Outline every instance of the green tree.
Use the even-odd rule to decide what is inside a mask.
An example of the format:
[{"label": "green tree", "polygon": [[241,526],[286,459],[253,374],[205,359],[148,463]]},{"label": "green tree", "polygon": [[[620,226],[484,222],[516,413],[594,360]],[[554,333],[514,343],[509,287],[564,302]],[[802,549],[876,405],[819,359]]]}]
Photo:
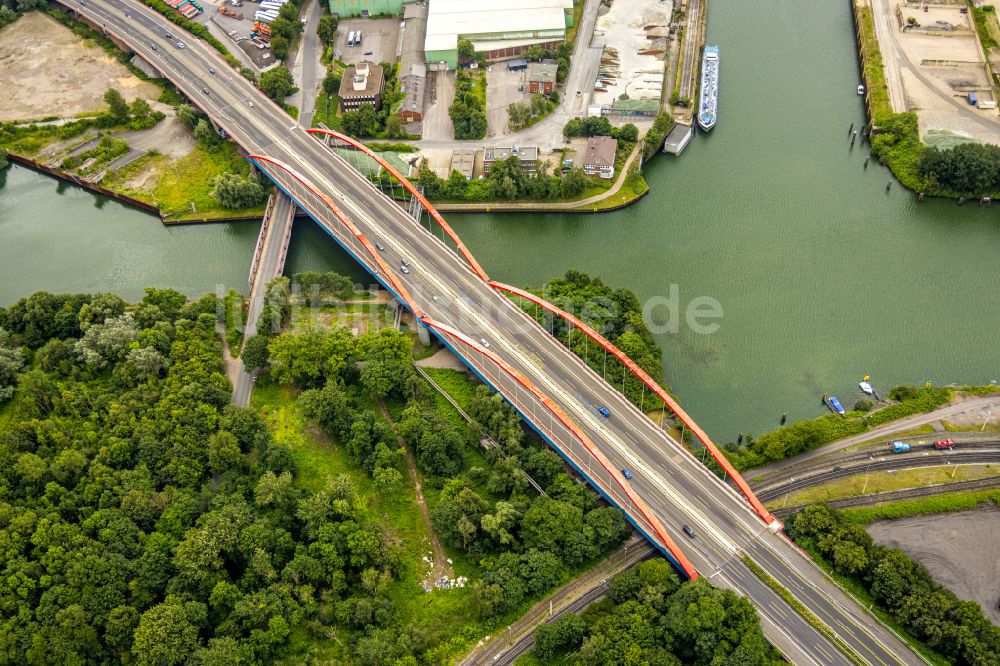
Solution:
[{"label": "green tree", "polygon": [[291,72],[284,65],[270,69],[260,75],[260,88],[263,92],[276,101],[281,101],[298,90],[295,85]]},{"label": "green tree", "polygon": [[336,68],[331,68],[323,79],[322,85],[324,91],[328,97],[332,96],[338,93],[342,78],[342,72]]},{"label": "green tree", "polygon": [[119,91],[110,87],[104,94],[104,100],[109,108],[109,114],[116,122],[122,122],[128,119],[129,113],[129,106]]},{"label": "green tree", "polygon": [[465,62],[473,60],[477,57],[473,43],[467,39],[459,39],[457,45],[457,51],[460,61]]},{"label": "green tree", "polygon": [[4,329],[0,327],[0,404],[13,396],[19,374],[24,365],[24,359],[22,351],[18,348],[12,346],[9,335]]},{"label": "green tree", "polygon": [[175,112],[176,118],[190,130],[194,130],[197,125],[199,117],[199,113],[195,107],[187,104],[178,105]]},{"label": "green tree", "polygon": [[332,15],[327,14],[320,17],[317,26],[317,34],[322,43],[328,47],[334,43],[339,23],[338,18]]},{"label": "green tree", "polygon": [[7,168],[9,165],[9,159],[8,152],[5,147],[0,146],[0,171]]},{"label": "green tree", "polygon": [[199,609],[200,604],[190,602],[185,604],[178,597],[168,596],[164,602],[151,608],[142,614],[139,624],[135,632],[133,654],[140,666],[168,666],[187,663],[199,645],[198,628],[203,609]]},{"label": "green tree", "polygon": [[540,625],[534,632],[535,655],[541,662],[547,662],[553,659],[557,654],[574,650],[581,644],[587,629],[586,622],[579,616],[573,613],[568,613],[550,623]]},{"label": "green tree", "polygon": [[638,140],[638,129],[633,123],[628,123],[617,129],[617,138],[622,141],[630,142],[634,142]]},{"label": "green tree", "polygon": [[267,367],[269,362],[269,354],[268,349],[269,339],[266,335],[257,334],[246,340],[241,355],[245,368],[249,372]]},{"label": "green tree", "polygon": [[213,181],[213,188],[210,193],[223,207],[234,209],[248,208],[261,205],[265,200],[267,195],[259,180],[254,175],[244,175],[228,172],[215,177]]},{"label": "green tree", "polygon": [[368,137],[375,136],[379,131],[379,121],[373,105],[369,103],[364,103],[356,110],[344,112],[341,116],[341,126],[344,132],[349,135],[355,137]]},{"label": "green tree", "polygon": [[283,34],[275,34],[270,43],[273,56],[279,60],[284,60],[288,57],[289,41]]}]

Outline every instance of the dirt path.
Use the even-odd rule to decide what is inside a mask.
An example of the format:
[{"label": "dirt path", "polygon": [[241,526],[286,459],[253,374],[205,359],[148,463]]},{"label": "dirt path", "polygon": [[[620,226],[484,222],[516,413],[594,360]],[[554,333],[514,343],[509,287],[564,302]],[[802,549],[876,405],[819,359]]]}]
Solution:
[{"label": "dirt path", "polygon": [[222,343],[223,353],[223,359],[225,367],[225,373],[232,386],[236,386],[237,377],[242,367],[242,361],[233,357],[227,339],[227,331],[225,325],[221,323],[216,323],[216,331],[220,338]]},{"label": "dirt path", "polygon": [[[396,439],[398,444],[405,452],[405,457],[409,473],[414,484],[416,498],[426,530],[430,538],[433,552],[433,566],[430,573],[425,582],[431,585],[442,577],[454,578],[454,573],[447,561],[447,557],[432,525],[425,499],[422,492],[422,487],[416,467],[414,455],[402,437],[397,434]],[[395,423],[381,398],[376,398],[376,402],[380,412],[387,422],[395,428]]]}]

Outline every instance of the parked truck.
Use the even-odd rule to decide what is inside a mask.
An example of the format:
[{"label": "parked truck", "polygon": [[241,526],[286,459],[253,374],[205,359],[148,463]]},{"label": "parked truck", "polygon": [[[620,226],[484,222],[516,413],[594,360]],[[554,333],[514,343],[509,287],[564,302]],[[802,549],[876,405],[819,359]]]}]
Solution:
[{"label": "parked truck", "polygon": [[899,441],[893,441],[892,444],[892,452],[895,454],[906,453],[911,450],[911,446],[905,442]]}]

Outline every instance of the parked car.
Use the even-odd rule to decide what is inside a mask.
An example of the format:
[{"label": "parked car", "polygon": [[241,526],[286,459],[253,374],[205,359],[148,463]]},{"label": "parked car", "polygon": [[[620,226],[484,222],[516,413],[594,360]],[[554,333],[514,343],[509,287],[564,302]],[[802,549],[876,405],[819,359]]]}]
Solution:
[{"label": "parked car", "polygon": [[626,468],[623,468],[621,471],[623,475],[627,480],[632,480],[633,476],[630,471]]}]

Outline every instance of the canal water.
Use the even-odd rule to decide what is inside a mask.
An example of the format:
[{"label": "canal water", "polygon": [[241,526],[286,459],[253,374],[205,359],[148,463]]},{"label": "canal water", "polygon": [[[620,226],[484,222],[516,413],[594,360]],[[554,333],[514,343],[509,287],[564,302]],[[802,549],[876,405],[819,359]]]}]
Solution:
[{"label": "canal water", "polygon": [[[449,219],[492,277],[518,285],[537,285],[573,267],[600,276],[613,287],[629,287],[643,300],[674,301],[681,307],[679,326],[659,334],[669,384],[691,415],[719,440],[733,440],[738,432],[758,433],[776,425],[782,412],[792,420],[819,414],[821,393],[837,394],[848,407],[860,396],[856,384],[868,372],[878,388],[904,382],[983,383],[1000,378],[1000,307],[996,304],[1000,283],[1000,209],[917,201],[895,183],[887,193],[888,172],[874,163],[864,170],[865,147],[849,147],[848,125],[862,122],[850,11],[847,1],[812,0],[778,5],[764,0],[716,0],[710,4],[708,40],[721,46],[720,122],[710,135],[698,135],[679,159],[660,155],[645,170],[652,192],[637,205],[606,215],[449,215]],[[111,290],[135,298],[146,285],[170,286],[194,294],[245,282],[258,226],[252,223],[164,228],[155,218],[15,167],[0,191],[0,303],[8,303],[36,289],[84,291]],[[349,259],[313,224],[296,225],[287,270],[340,270],[362,277]],[[698,332],[685,322],[684,308],[713,298],[723,312],[713,333]],[[667,306],[654,308],[657,323],[664,323]]]}]

